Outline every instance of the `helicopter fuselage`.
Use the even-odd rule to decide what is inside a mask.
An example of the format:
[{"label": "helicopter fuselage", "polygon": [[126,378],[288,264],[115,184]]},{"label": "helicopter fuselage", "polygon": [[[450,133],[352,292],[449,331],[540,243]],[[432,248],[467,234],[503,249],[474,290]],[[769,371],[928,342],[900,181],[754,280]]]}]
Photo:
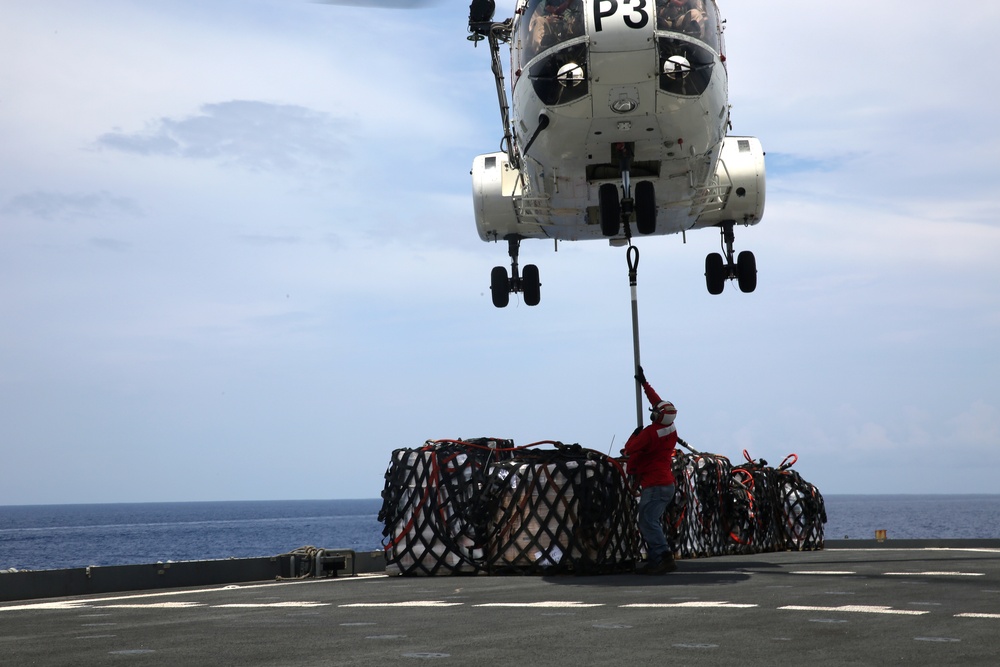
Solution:
[{"label": "helicopter fuselage", "polygon": [[[541,238],[573,241],[605,238],[617,246],[637,235],[675,234],[704,226],[756,225],[763,213],[765,187],[764,156],[760,141],[751,137],[726,137],[730,111],[722,24],[715,0],[521,0],[509,27],[511,104],[506,151],[477,156],[472,167],[477,231],[484,241]],[[609,226],[607,209],[609,184],[614,184],[621,194],[621,224]],[[645,225],[638,214],[630,217],[634,201],[645,213]]]}]

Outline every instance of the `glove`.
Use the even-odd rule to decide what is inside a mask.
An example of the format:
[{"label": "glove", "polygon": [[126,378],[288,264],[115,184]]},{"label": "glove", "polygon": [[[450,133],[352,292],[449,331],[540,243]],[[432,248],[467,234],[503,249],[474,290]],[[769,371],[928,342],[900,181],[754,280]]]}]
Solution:
[{"label": "glove", "polygon": [[631,437],[633,437],[640,433],[642,429],[642,427],[636,427],[636,428],[633,432]]},{"label": "glove", "polygon": [[638,365],[638,369],[635,378],[640,385],[646,385],[646,379],[642,367]]}]

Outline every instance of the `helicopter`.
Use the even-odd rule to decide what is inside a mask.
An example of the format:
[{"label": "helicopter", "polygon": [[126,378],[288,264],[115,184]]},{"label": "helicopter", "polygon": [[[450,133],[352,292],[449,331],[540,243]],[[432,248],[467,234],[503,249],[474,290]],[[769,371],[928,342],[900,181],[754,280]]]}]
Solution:
[{"label": "helicopter", "polygon": [[[521,293],[526,306],[540,303],[540,280],[537,265],[517,266],[522,239],[565,241],[607,239],[612,246],[631,246],[633,237],[674,234],[709,227],[719,228],[723,253],[710,253],[705,260],[705,283],[710,294],[721,294],[727,281],[736,280],[741,292],[754,292],[757,282],[756,259],[751,251],[734,252],[735,227],[755,225],[761,220],[765,199],[765,154],[758,138],[726,135],[731,126],[723,22],[715,0],[517,0],[512,18],[495,22],[495,0],[471,0],[468,40],[488,43],[502,126],[500,151],[475,156],[471,170],[476,228],[483,242],[507,241],[510,267],[498,266],[491,271],[491,294],[494,307],[507,307],[511,294]],[[507,91],[500,47],[509,48],[510,99]]]}]

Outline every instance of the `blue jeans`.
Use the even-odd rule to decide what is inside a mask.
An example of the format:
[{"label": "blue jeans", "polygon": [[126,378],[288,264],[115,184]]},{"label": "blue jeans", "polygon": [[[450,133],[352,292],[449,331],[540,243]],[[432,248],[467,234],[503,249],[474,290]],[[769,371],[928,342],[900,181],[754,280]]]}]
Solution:
[{"label": "blue jeans", "polygon": [[640,533],[647,544],[649,563],[659,562],[669,550],[665,534],[661,522],[661,518],[672,501],[675,489],[674,485],[646,487],[641,490],[638,512],[638,525]]}]

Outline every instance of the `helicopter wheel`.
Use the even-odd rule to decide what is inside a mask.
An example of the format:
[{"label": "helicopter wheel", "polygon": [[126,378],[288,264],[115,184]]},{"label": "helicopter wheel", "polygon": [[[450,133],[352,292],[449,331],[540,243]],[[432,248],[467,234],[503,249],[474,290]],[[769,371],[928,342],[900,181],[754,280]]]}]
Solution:
[{"label": "helicopter wheel", "polygon": [[749,293],[755,290],[757,283],[757,273],[755,257],[751,251],[743,251],[739,253],[737,260],[737,272],[738,284],[741,291],[745,293]]},{"label": "helicopter wheel", "polygon": [[637,227],[640,234],[646,235],[654,233],[656,229],[656,204],[654,186],[652,182],[648,181],[641,181],[635,184],[635,211]]},{"label": "helicopter wheel", "polygon": [[530,264],[524,266],[521,278],[521,290],[524,296],[524,303],[528,306],[535,306],[539,304],[540,300],[540,291],[539,272],[536,265]]},{"label": "helicopter wheel", "polygon": [[602,233],[606,237],[611,237],[615,236],[619,233],[621,222],[621,206],[619,190],[615,184],[605,183],[600,186],[599,191],[599,214]]},{"label": "helicopter wheel", "polygon": [[500,308],[504,308],[509,304],[510,284],[506,268],[502,266],[497,266],[492,269],[491,276],[491,288],[492,300],[495,307]]},{"label": "helicopter wheel", "polygon": [[705,275],[707,288],[710,294],[717,295],[723,292],[727,275],[725,264],[722,255],[718,253],[712,253],[706,256],[705,267]]}]

